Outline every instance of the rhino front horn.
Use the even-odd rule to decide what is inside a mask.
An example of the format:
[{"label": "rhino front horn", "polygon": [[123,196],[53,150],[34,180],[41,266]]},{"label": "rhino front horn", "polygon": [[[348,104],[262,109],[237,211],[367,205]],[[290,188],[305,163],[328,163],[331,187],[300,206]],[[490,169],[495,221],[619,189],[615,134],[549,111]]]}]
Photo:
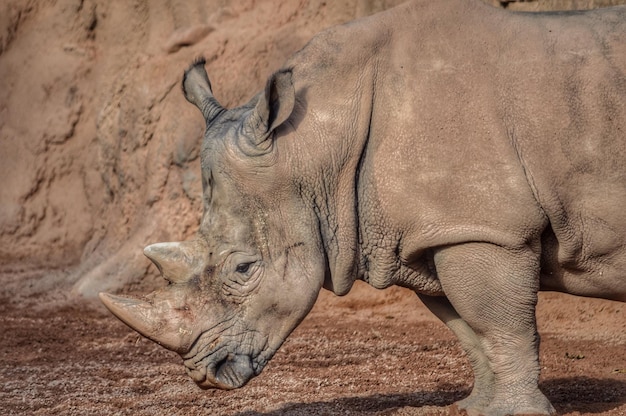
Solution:
[{"label": "rhino front horn", "polygon": [[168,349],[182,354],[187,352],[198,335],[193,329],[187,327],[175,314],[168,301],[161,301],[157,304],[121,296],[117,296],[106,293],[100,293],[99,296],[104,305],[119,319],[135,331]]},{"label": "rhino front horn", "polygon": [[193,242],[167,242],[163,243],[158,243],[147,246],[144,250],[144,254],[155,264],[165,279],[173,283],[181,283],[187,281],[192,277],[198,263],[201,254],[198,249],[197,245]]},{"label": "rhino front horn", "polygon": [[184,94],[186,99],[200,109],[205,119],[207,126],[210,125],[215,118],[225,110],[214,97],[212,91],[210,82],[204,66],[206,62],[203,57],[197,60],[185,71],[182,85]]}]

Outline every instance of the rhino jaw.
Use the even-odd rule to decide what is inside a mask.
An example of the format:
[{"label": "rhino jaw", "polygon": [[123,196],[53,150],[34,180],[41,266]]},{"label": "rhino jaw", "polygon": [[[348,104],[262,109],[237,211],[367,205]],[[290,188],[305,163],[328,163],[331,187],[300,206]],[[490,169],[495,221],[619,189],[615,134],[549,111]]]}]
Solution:
[{"label": "rhino jaw", "polygon": [[157,303],[153,303],[127,297],[113,295],[106,293],[100,293],[99,297],[108,310],[128,326],[146,337],[168,349],[180,353],[186,353],[198,335],[193,329],[184,324],[184,320],[174,314],[171,304],[165,300]]}]

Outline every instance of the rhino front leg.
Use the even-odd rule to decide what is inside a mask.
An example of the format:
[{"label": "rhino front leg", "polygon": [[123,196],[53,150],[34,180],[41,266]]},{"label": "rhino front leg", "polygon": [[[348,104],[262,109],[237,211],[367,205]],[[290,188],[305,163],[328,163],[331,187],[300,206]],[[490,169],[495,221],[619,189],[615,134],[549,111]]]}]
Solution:
[{"label": "rhino front leg", "polygon": [[449,327],[458,338],[461,346],[467,355],[473,370],[474,376],[474,383],[471,394],[467,397],[459,402],[455,403],[456,407],[461,410],[476,409],[483,409],[487,407],[493,398],[495,381],[493,372],[488,359],[483,350],[480,339],[469,325],[462,319],[446,297],[434,297],[417,293],[420,299],[429,310]]},{"label": "rhino front leg", "polygon": [[469,243],[440,249],[435,255],[435,266],[444,291],[454,309],[473,331],[493,373],[494,379],[492,398],[485,408],[478,402],[474,406],[466,409],[468,414],[482,414],[492,416],[524,414],[552,414],[556,411],[538,387],[540,367],[538,356],[539,339],[536,327],[535,309],[539,284],[539,255],[528,246],[512,249],[486,243]]}]

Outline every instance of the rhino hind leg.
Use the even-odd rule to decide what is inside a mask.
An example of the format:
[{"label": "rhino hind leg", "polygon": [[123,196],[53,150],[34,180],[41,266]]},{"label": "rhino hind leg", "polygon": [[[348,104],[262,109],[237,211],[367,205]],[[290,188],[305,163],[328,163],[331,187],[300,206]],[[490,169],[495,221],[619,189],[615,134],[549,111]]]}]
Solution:
[{"label": "rhino hind leg", "polygon": [[[539,282],[539,258],[529,246],[512,249],[485,243],[470,243],[443,248],[435,254],[435,265],[439,279],[450,303],[448,324],[457,335],[461,334],[461,343],[470,354],[470,359],[478,375],[477,391],[465,402],[459,403],[469,415],[487,415],[552,414],[556,411],[538,387],[540,368],[538,355],[539,339],[536,327],[535,309]],[[491,387],[487,367],[492,371],[493,381]],[[460,319],[454,319],[451,309],[455,310]],[[483,387],[490,391],[479,391]]]},{"label": "rhino hind leg", "polygon": [[474,375],[474,382],[472,390],[469,396],[455,404],[457,409],[466,411],[470,409],[479,410],[486,409],[494,395],[495,378],[487,357],[484,352],[479,338],[473,330],[459,315],[446,297],[435,297],[424,295],[418,293],[418,297],[431,312],[447,325],[450,330],[456,335],[471,364]]}]

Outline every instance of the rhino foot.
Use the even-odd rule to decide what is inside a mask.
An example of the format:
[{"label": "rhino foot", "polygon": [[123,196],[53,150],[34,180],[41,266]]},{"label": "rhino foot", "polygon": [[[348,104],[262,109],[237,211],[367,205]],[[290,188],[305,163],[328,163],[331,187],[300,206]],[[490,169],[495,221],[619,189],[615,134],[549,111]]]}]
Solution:
[{"label": "rhino foot", "polygon": [[533,411],[529,409],[528,411],[524,410],[520,413],[511,411],[501,410],[494,411],[487,409],[483,409],[481,410],[473,408],[460,408],[456,403],[450,406],[449,413],[452,416],[485,416],[500,415],[507,416],[505,415],[526,416],[540,416],[551,415],[555,413],[554,411],[550,412],[551,413]]},{"label": "rhino foot", "polygon": [[556,411],[547,399],[541,393],[542,399],[535,397],[532,402],[522,403],[516,402],[515,404],[501,403],[494,400],[488,407],[465,407],[464,401],[458,402],[451,406],[450,413],[454,415],[481,416],[505,416],[510,415],[523,416],[546,415],[554,415]]},{"label": "rhino foot", "polygon": [[468,415],[470,411],[474,414],[482,412],[488,406],[490,401],[488,397],[478,394],[474,391],[468,397],[453,404],[454,415]]}]

